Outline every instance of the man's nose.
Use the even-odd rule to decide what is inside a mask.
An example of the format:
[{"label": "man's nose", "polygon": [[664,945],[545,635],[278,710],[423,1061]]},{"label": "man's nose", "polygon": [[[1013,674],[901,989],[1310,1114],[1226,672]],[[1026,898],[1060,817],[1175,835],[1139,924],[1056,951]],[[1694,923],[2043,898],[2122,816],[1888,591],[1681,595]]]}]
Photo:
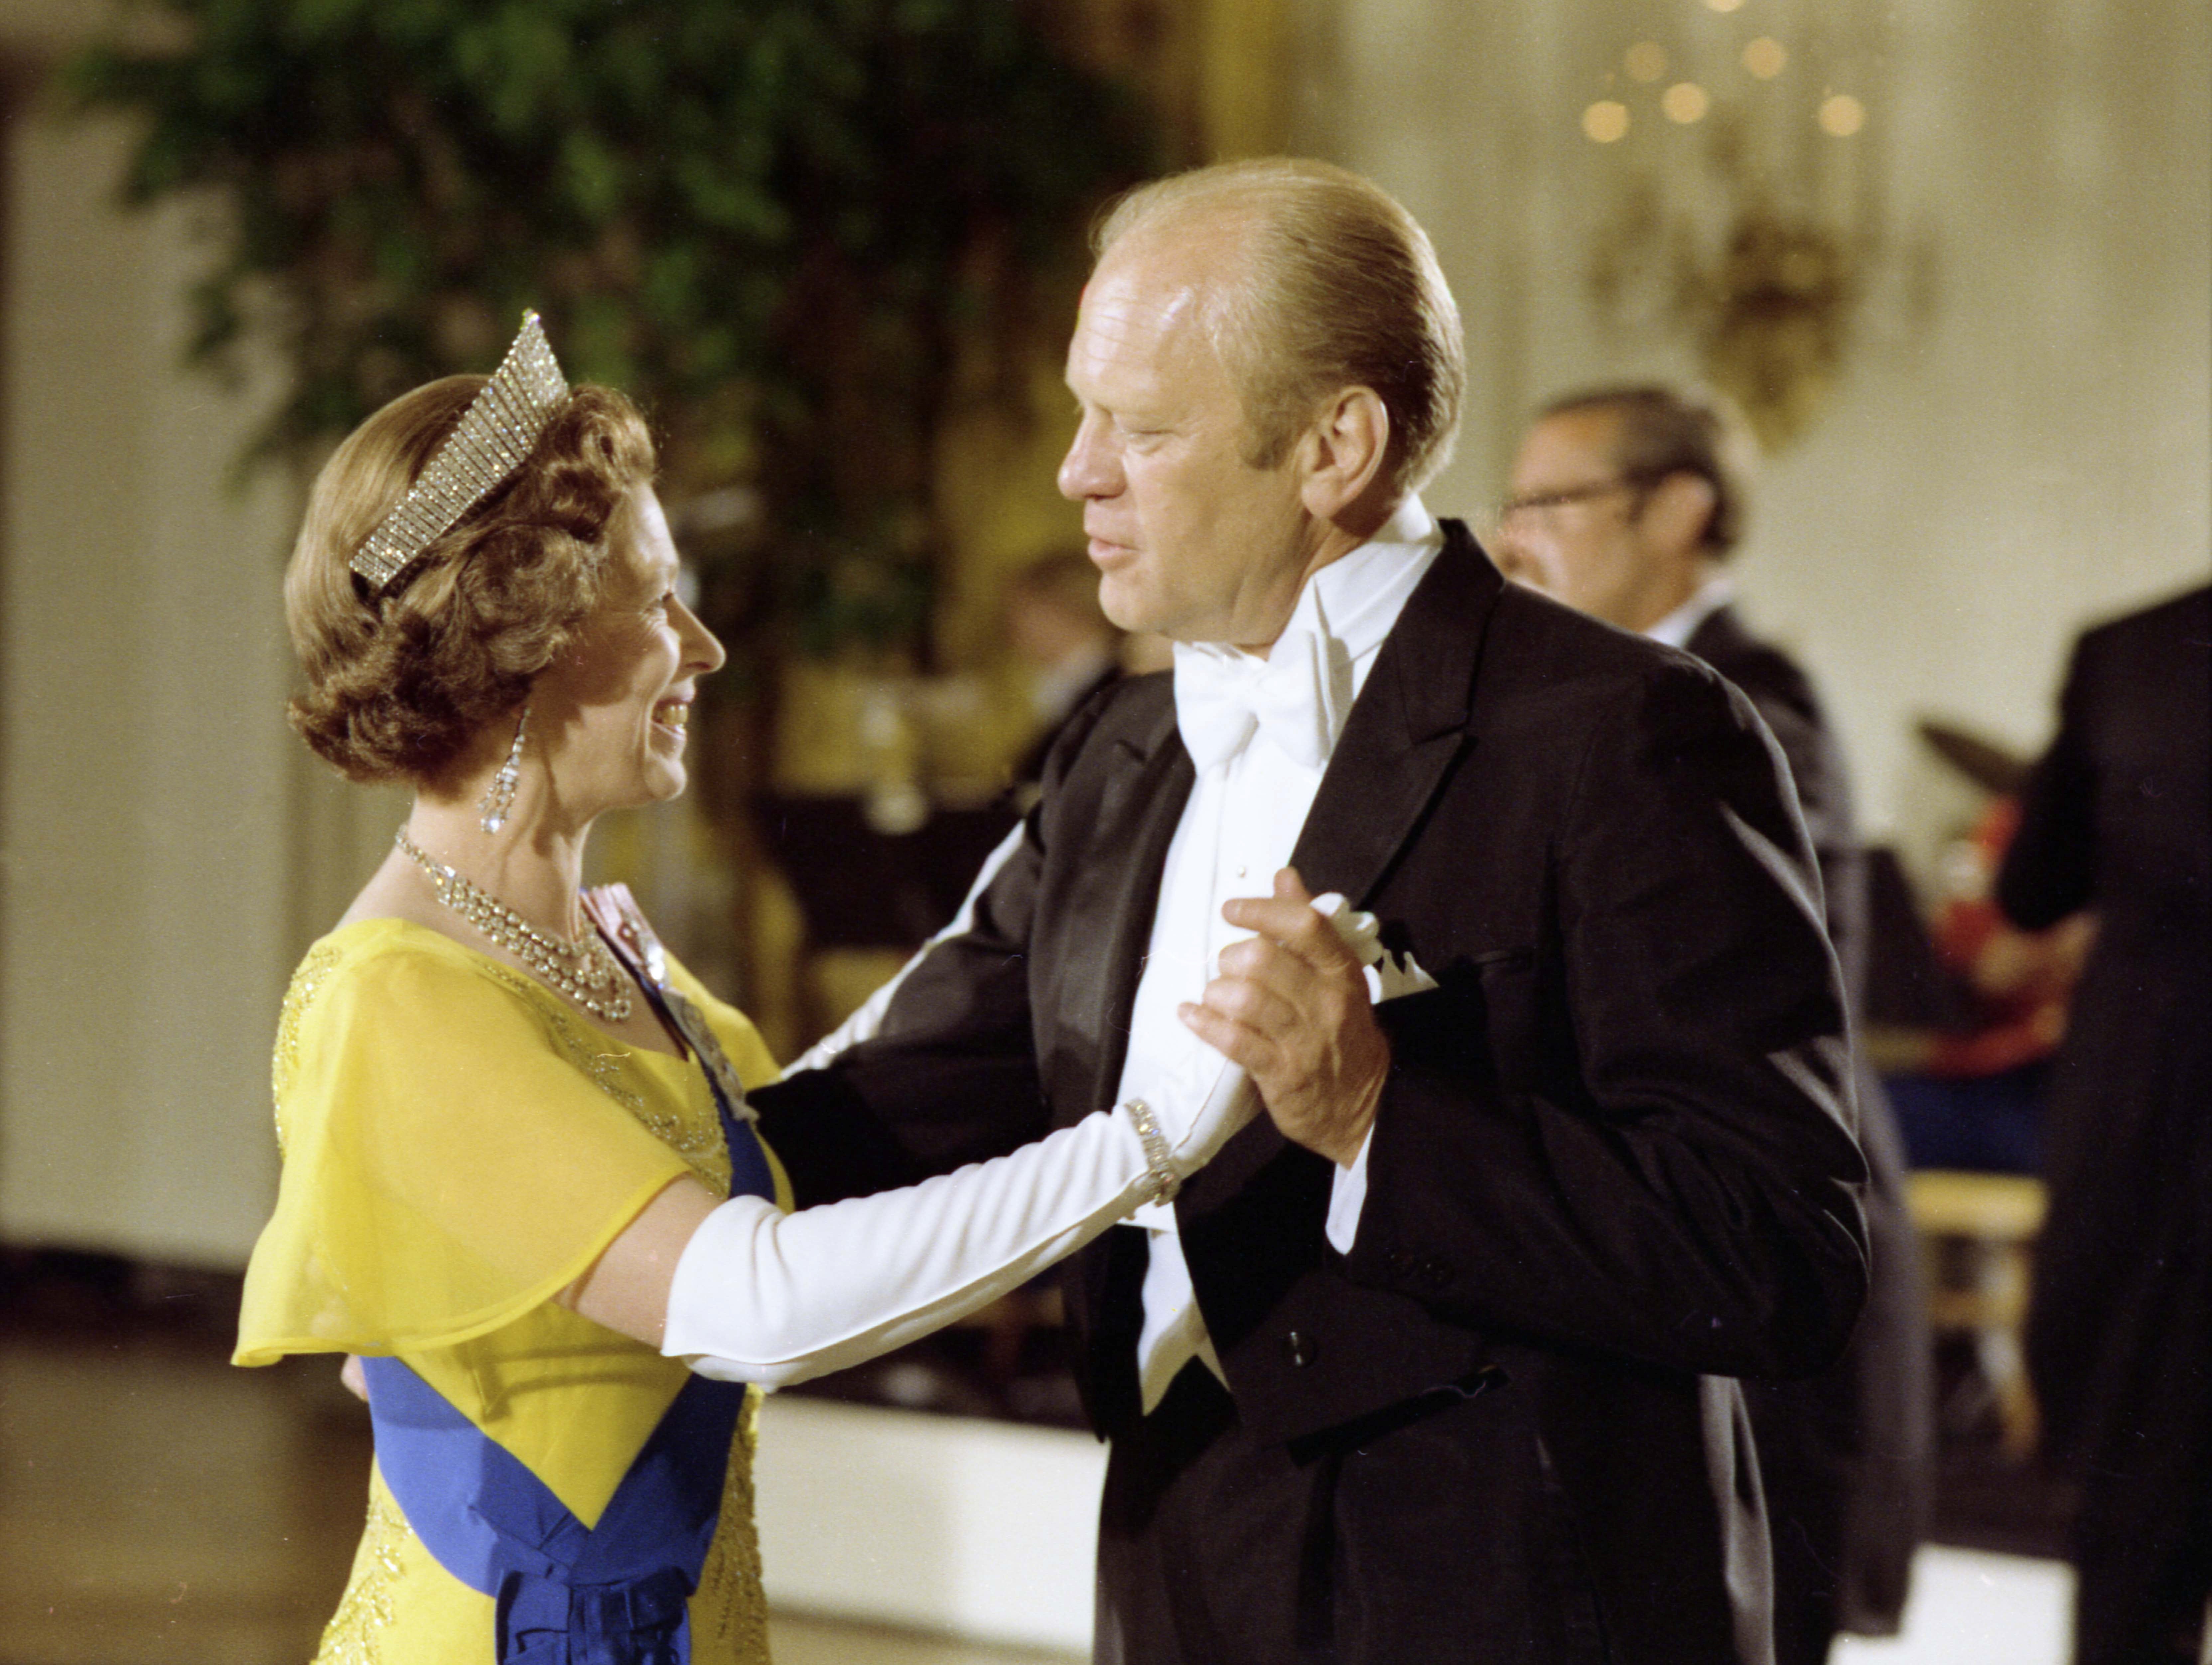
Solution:
[{"label": "man's nose", "polygon": [[1114,495],[1116,477],[1108,448],[1102,441],[1096,422],[1087,417],[1080,425],[1060,466],[1056,478],[1058,489],[1063,496],[1076,501]]}]

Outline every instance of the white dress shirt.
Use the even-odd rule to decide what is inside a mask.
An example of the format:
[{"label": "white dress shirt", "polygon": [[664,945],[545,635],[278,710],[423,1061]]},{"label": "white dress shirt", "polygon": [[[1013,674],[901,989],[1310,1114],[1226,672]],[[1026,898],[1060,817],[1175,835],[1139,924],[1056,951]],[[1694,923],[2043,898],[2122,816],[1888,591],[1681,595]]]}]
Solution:
[{"label": "white dress shirt", "polygon": [[[1176,644],[1179,702],[1188,682],[1255,676],[1264,664],[1271,688],[1257,698],[1264,716],[1218,761],[1204,757],[1222,738],[1219,723],[1203,737],[1184,724],[1198,775],[1166,856],[1148,952],[1136,994],[1119,1098],[1142,1097],[1169,1118],[1203,1103],[1226,1061],[1182,1024],[1176,1006],[1200,999],[1224,947],[1244,935],[1221,919],[1221,907],[1231,898],[1271,896],[1273,872],[1287,865],[1345,720],[1403,605],[1442,548],[1442,531],[1417,497],[1409,496],[1370,541],[1318,571],[1304,587],[1286,629],[1264,660],[1227,646]],[[1223,1375],[1198,1310],[1170,1206],[1142,1208],[1130,1224],[1151,1235],[1138,1362],[1144,1410],[1154,1409],[1175,1376],[1194,1355]],[[1339,1169],[1328,1224],[1331,1240],[1347,1249],[1364,1192],[1365,1147],[1352,1170]]]},{"label": "white dress shirt", "polygon": [[1649,639],[1678,649],[1686,649],[1687,642],[1711,615],[1735,599],[1735,591],[1730,575],[1723,572],[1711,576],[1681,605],[1642,632]]}]

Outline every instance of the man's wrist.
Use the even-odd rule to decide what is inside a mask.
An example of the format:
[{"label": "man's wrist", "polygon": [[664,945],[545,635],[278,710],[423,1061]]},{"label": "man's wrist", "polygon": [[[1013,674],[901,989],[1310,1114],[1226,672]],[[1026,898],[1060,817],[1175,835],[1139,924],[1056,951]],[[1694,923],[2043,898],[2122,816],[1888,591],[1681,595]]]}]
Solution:
[{"label": "man's wrist", "polygon": [[1357,1163],[1366,1145],[1375,1122],[1388,1071],[1376,1075],[1363,1094],[1358,1112],[1336,1132],[1328,1146],[1319,1152],[1330,1158],[1341,1169],[1351,1170]]}]

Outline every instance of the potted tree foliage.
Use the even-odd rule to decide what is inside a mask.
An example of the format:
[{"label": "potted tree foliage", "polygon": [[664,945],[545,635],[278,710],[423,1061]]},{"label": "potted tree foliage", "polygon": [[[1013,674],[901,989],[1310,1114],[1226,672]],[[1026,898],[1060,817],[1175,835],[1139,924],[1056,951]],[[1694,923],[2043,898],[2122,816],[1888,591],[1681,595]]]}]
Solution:
[{"label": "potted tree foliage", "polygon": [[128,112],[143,124],[124,187],[134,204],[214,192],[211,264],[193,292],[195,360],[216,364],[245,336],[273,343],[289,380],[254,459],[302,465],[397,392],[443,373],[489,368],[525,305],[541,310],[572,377],[619,385],[647,405],[663,441],[664,491],[707,578],[705,608],[739,666],[725,688],[757,697],[710,724],[709,801],[726,826],[760,754],[779,655],[863,647],[925,657],[933,583],[945,553],[933,458],[957,384],[983,365],[1018,405],[1037,339],[1036,304],[1073,267],[1094,205],[1150,163],[1149,128],[1137,101],[1067,52],[1019,0],[138,0],[152,24],[85,52],[67,68],[66,87],[80,107]]}]

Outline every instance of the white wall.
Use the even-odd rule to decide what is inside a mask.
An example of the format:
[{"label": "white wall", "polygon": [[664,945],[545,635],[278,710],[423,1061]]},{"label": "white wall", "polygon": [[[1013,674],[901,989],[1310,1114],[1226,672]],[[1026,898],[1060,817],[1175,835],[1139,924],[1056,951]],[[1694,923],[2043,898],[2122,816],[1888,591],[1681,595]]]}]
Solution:
[{"label": "white wall", "polygon": [[[1859,341],[1823,417],[1766,469],[1740,574],[1753,621],[1802,653],[1822,685],[1856,766],[1865,823],[1911,835],[1922,770],[1910,725],[1923,712],[1961,717],[2025,752],[2044,743],[2067,643],[2083,623],[2204,579],[2212,554],[2212,26],[2202,0],[2094,0],[1747,1],[1726,16],[1690,0],[1559,0],[1515,9],[1433,0],[1315,0],[1306,7],[1301,142],[1384,182],[1428,225],[1468,319],[1473,398],[1458,460],[1429,494],[1440,512],[1467,513],[1493,497],[1528,410],[1544,398],[1590,381],[1692,371],[1680,342],[1609,335],[1583,288],[1589,228],[1620,169],[1642,159],[1679,187],[1693,134],[1653,118],[1653,97],[1618,74],[1628,44],[1653,39],[1718,92],[1750,90],[1735,58],[1743,39],[1771,33],[1793,49],[1793,66],[1767,90],[1817,102],[1819,80],[1865,93],[1870,119],[1857,144],[1880,188],[1887,244]],[[1639,121],[1621,145],[1593,145],[1578,126],[1584,106],[1606,96],[1629,101]]]},{"label": "white wall", "polygon": [[842,1403],[793,1395],[771,1395],[762,1413],[756,1504],[768,1595],[773,1607],[1033,1647],[1090,1650],[1097,1525],[1106,1448],[1085,1432]]},{"label": "white wall", "polygon": [[192,255],[180,215],[125,218],[111,204],[124,137],[112,125],[63,125],[33,113],[15,125],[5,159],[8,199],[4,574],[0,613],[0,848],[5,850],[4,969],[0,971],[0,1239],[108,1249],[181,1262],[239,1263],[267,1211],[276,1165],[269,1124],[268,1039],[291,951],[290,742],[280,714],[289,671],[275,588],[290,508],[281,489],[234,495],[225,480],[251,416],[248,400],[177,369],[185,326],[179,299]]}]

